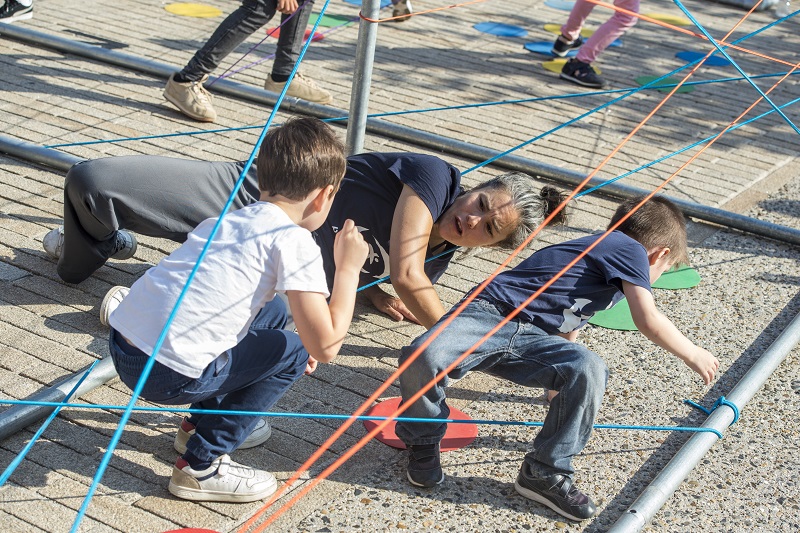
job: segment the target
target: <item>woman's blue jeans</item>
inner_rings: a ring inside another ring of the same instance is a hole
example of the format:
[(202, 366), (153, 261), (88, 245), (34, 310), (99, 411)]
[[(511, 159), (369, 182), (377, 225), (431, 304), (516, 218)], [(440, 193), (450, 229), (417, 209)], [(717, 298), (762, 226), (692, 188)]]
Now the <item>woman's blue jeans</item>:
[[(155, 361), (141, 394), (142, 398), (155, 403), (170, 405), (191, 404), (191, 409), (204, 409), (259, 412), (268, 411), (296, 380), (305, 373), (308, 355), (297, 334), (281, 329), (286, 323), (286, 307), (282, 300), (275, 298), (264, 307), (252, 324), (248, 333), (239, 344), (222, 354), (205, 369), (201, 376), (194, 380)], [(192, 414), (189, 420), (196, 426), (196, 433), (188, 440), (187, 451), (204, 462), (209, 462), (236, 449), (254, 429), (258, 421), (256, 416), (232, 414)], [(121, 380), (131, 389), (135, 388), (149, 355), (126, 342), (113, 328), (109, 338), (110, 353)]]
[[(542, 476), (558, 473), (570, 475), (574, 472), (571, 459), (583, 449), (588, 440), (604, 394), (608, 373), (605, 363), (598, 355), (583, 346), (554, 335), (549, 335), (534, 325), (511, 320), (448, 373), (450, 377), (461, 378), (470, 370), (479, 370), (520, 385), (560, 391), (551, 404), (543, 426), (534, 439), (532, 449), (525, 457), (535, 474)], [(404, 400), (412, 397), (502, 320), (506, 314), (488, 301), (475, 299), (455, 319), (420, 355), (400, 377), (400, 388)], [(411, 406), (402, 416), (411, 417), (447, 419), (450, 411), (446, 403), (444, 383), (440, 381)], [(446, 432), (446, 423), (424, 423), (398, 422), (395, 432), (407, 446), (438, 443)], [(438, 329), (451, 310), (436, 326), (415, 340), (410, 347), (403, 347), (400, 359), (401, 364)]]

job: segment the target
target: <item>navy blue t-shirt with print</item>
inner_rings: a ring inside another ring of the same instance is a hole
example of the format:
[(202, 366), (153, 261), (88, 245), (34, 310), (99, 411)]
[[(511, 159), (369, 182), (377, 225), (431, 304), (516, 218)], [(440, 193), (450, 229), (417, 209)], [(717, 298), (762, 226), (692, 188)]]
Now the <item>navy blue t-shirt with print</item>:
[[(315, 240), (320, 245), (329, 288), (332, 287), (335, 268), (333, 253), (334, 238), (346, 219), (352, 219), (369, 245), (369, 254), (361, 272), (359, 287), (389, 275), (389, 256), (391, 229), (394, 212), (404, 185), (408, 185), (429, 208), (434, 223), (461, 193), (460, 173), (455, 167), (436, 157), (422, 154), (394, 153), (367, 153), (348, 157), (346, 173), (325, 223), (314, 234)], [(435, 283), (448, 266), (453, 253), (448, 253), (425, 264), (425, 271), (430, 280)], [(447, 243), (434, 250), (428, 250), (428, 258), (456, 248), (451, 244)]]
[[(549, 334), (568, 333), (585, 325), (595, 312), (609, 308), (623, 298), (622, 280), (650, 290), (649, 263), (645, 248), (637, 241), (618, 231), (614, 231), (521, 311), (517, 318), (532, 323)], [(493, 302), (508, 313), (520, 305), (601, 236), (597, 234), (569, 241), (540, 249), (511, 270), (499, 274), (478, 297)]]

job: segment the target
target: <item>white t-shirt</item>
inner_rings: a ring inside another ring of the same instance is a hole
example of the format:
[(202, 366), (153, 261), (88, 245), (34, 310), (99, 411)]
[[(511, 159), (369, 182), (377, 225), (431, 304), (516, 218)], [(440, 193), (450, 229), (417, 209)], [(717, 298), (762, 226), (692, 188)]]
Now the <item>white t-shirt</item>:
[[(188, 377), (196, 378), (218, 356), (239, 343), (247, 333), (249, 326), (265, 303), (273, 299), (277, 291), (295, 290), (329, 295), (319, 248), (308, 231), (295, 224), (283, 210), (271, 203), (257, 202), (225, 216), (184, 298), (156, 359), (160, 363)], [(186, 242), (133, 284), (129, 293), (110, 317), (110, 325), (143, 352), (150, 355), (217, 219), (204, 220), (189, 236)]]

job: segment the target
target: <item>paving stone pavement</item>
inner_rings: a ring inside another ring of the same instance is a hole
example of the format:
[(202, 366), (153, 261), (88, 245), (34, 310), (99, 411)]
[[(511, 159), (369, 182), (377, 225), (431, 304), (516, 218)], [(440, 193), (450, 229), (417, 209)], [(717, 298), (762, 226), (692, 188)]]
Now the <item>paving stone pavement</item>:
[[(590, 521), (575, 525), (515, 494), (512, 481), (536, 429), (494, 424), (481, 427), (477, 440), (467, 448), (443, 455), (447, 480), (435, 490), (414, 489), (404, 479), (404, 453), (374, 442), (368, 445), (270, 527), (276, 531), (607, 531), (688, 438), (684, 433), (598, 430), (576, 462), (578, 485), (596, 499), (600, 512)], [(534, 98), (527, 102), (392, 116), (386, 121), (502, 152), (529, 140), (623, 94), (588, 95), (540, 67), (545, 58), (523, 50), (524, 42), (553, 40), (544, 23), (563, 23), (568, 14), (537, 0), (486, 1), (379, 27), (369, 108), (372, 113)], [(717, 354), (723, 366), (713, 386), (704, 388), (691, 372), (639, 334), (587, 327), (580, 341), (604, 356), (612, 372), (599, 423), (641, 425), (699, 425), (704, 417), (681, 402), (687, 397), (708, 405), (727, 393), (800, 310), (797, 247), (694, 220), (690, 225), (691, 259), (704, 281), (689, 291), (656, 290), (657, 304), (693, 340)], [(174, 243), (142, 237), (135, 259), (111, 262), (79, 286), (62, 283), (41, 246), (42, 235), (61, 221), (63, 171), (0, 153), (0, 398), (23, 398), (107, 355), (107, 331), (96, 318), (100, 300), (111, 285), (128, 285), (173, 248)], [(216, 94), (217, 123), (199, 125), (176, 112), (161, 96), (165, 79), (10, 37), (0, 24), (0, 135), (42, 146), (262, 125), (271, 109), (242, 99)], [(796, 348), (645, 530), (654, 532), (793, 531), (800, 529), (799, 446), (800, 373)], [(136, 412), (132, 417), (79, 531), (157, 532), (192, 527), (235, 532), (262, 504), (197, 504), (175, 500), (166, 490), (179, 414)], [(775, 113), (726, 135), (679, 173), (666, 188), (666, 194), (790, 227), (800, 228), (798, 135)], [(69, 531), (120, 416), (112, 409), (64, 409), (0, 491), (0, 531)], [(35, 18), (13, 26), (180, 68), (218, 25), (221, 18), (188, 18), (165, 12), (166, 2), (138, 0), (35, 0)], [(350, 414), (396, 369), (399, 349), (423, 331), (419, 326), (393, 322), (360, 304), (340, 358), (299, 382), (278, 404), (277, 411)], [(756, 91), (744, 81), (717, 81), (669, 99), (598, 174), (603, 179), (616, 176), (717, 133), (757, 99)], [(666, 95), (660, 91), (639, 91), (513, 153), (582, 174), (593, 170)], [(607, 50), (598, 63), (612, 90), (637, 87), (636, 76), (665, 74), (685, 64), (674, 53), (711, 49), (697, 37), (642, 21), (623, 37), (624, 46)], [(82, 158), (137, 154), (161, 154), (194, 159), (236, 160), (248, 157), (259, 130), (238, 130), (64, 147), (60, 151)], [(334, 94), (333, 106), (346, 115), (354, 70), (358, 6), (333, 0), (327, 13), (354, 19), (336, 28), (322, 28), (326, 38), (310, 47), (302, 71)], [(273, 438), (259, 448), (237, 451), (236, 460), (273, 471), (285, 481), (340, 424), (332, 420), (275, 418)], [(478, 419), (542, 420), (546, 411), (538, 393), (474, 373), (449, 388), (452, 404)], [(506, 256), (486, 251), (458, 259), (436, 287), (447, 307), (491, 273)], [(575, 203), (569, 228), (545, 233), (535, 247), (602, 229), (616, 202), (595, 193)], [(740, 46), (789, 62), (798, 61), (799, 25), (790, 21), (743, 41)], [(684, 4), (715, 37), (722, 38), (746, 12), (727, 5), (695, 0)], [(694, 155), (695, 148), (624, 179), (625, 184), (651, 190)], [(116, 379), (80, 397), (79, 404), (125, 405), (130, 391)], [(293, 490), (305, 484), (366, 433), (356, 423)], [(791, 68), (741, 51), (730, 53), (748, 75), (770, 75)], [(39, 426), (32, 426), (0, 443), (0, 465), (9, 465)], [(486, 20), (522, 26), (526, 37), (504, 38), (479, 33), (472, 25)], [(409, 143), (367, 134), (365, 150), (436, 152)], [(233, 76), (237, 82), (260, 88), (272, 62), (268, 60)], [(770, 11), (753, 13), (732, 35), (739, 39), (775, 20)], [(796, 77), (790, 77), (769, 94), (779, 106), (800, 96)], [(709, 81), (739, 77), (732, 67), (700, 67), (691, 80)], [(683, 15), (671, 1), (655, 0), (642, 5), (642, 12)], [(226, 59), (218, 74), (232, 65), (265, 34), (260, 31)], [(503, 170), (489, 165), (464, 176), (470, 186)], [(273, 54), (273, 39), (235, 68)], [(480, 162), (439, 153), (462, 170)], [(596, 28), (610, 13), (598, 6), (588, 21)], [(236, 2), (204, 1), (228, 14)], [(413, 4), (421, 10), (447, 3), (419, 0)], [(764, 91), (780, 78), (767, 76), (757, 82)], [(771, 109), (762, 101), (747, 118)], [(399, 394), (395, 383), (383, 396)]]

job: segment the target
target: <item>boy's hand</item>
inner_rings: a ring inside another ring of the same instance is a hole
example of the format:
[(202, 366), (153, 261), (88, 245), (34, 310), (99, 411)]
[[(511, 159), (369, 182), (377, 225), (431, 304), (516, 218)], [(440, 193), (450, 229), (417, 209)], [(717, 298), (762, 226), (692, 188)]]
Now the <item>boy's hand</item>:
[(305, 375), (309, 375), (315, 371), (318, 365), (318, 361), (312, 357), (310, 356), (309, 356), (306, 369), (304, 373)]
[(277, 11), (283, 14), (291, 14), (295, 12), (298, 8), (298, 4), (297, 0), (277, 0)]
[(352, 270), (357, 274), (360, 270), (366, 259), (369, 251), (369, 246), (364, 240), (362, 236), (351, 219), (347, 219), (340, 230), (336, 235), (334, 243), (334, 259), (337, 271), (342, 270)]
[(700, 375), (706, 385), (710, 385), (714, 378), (719, 366), (719, 361), (709, 352), (702, 348), (696, 347), (696, 351), (685, 359), (686, 364), (693, 370)]

